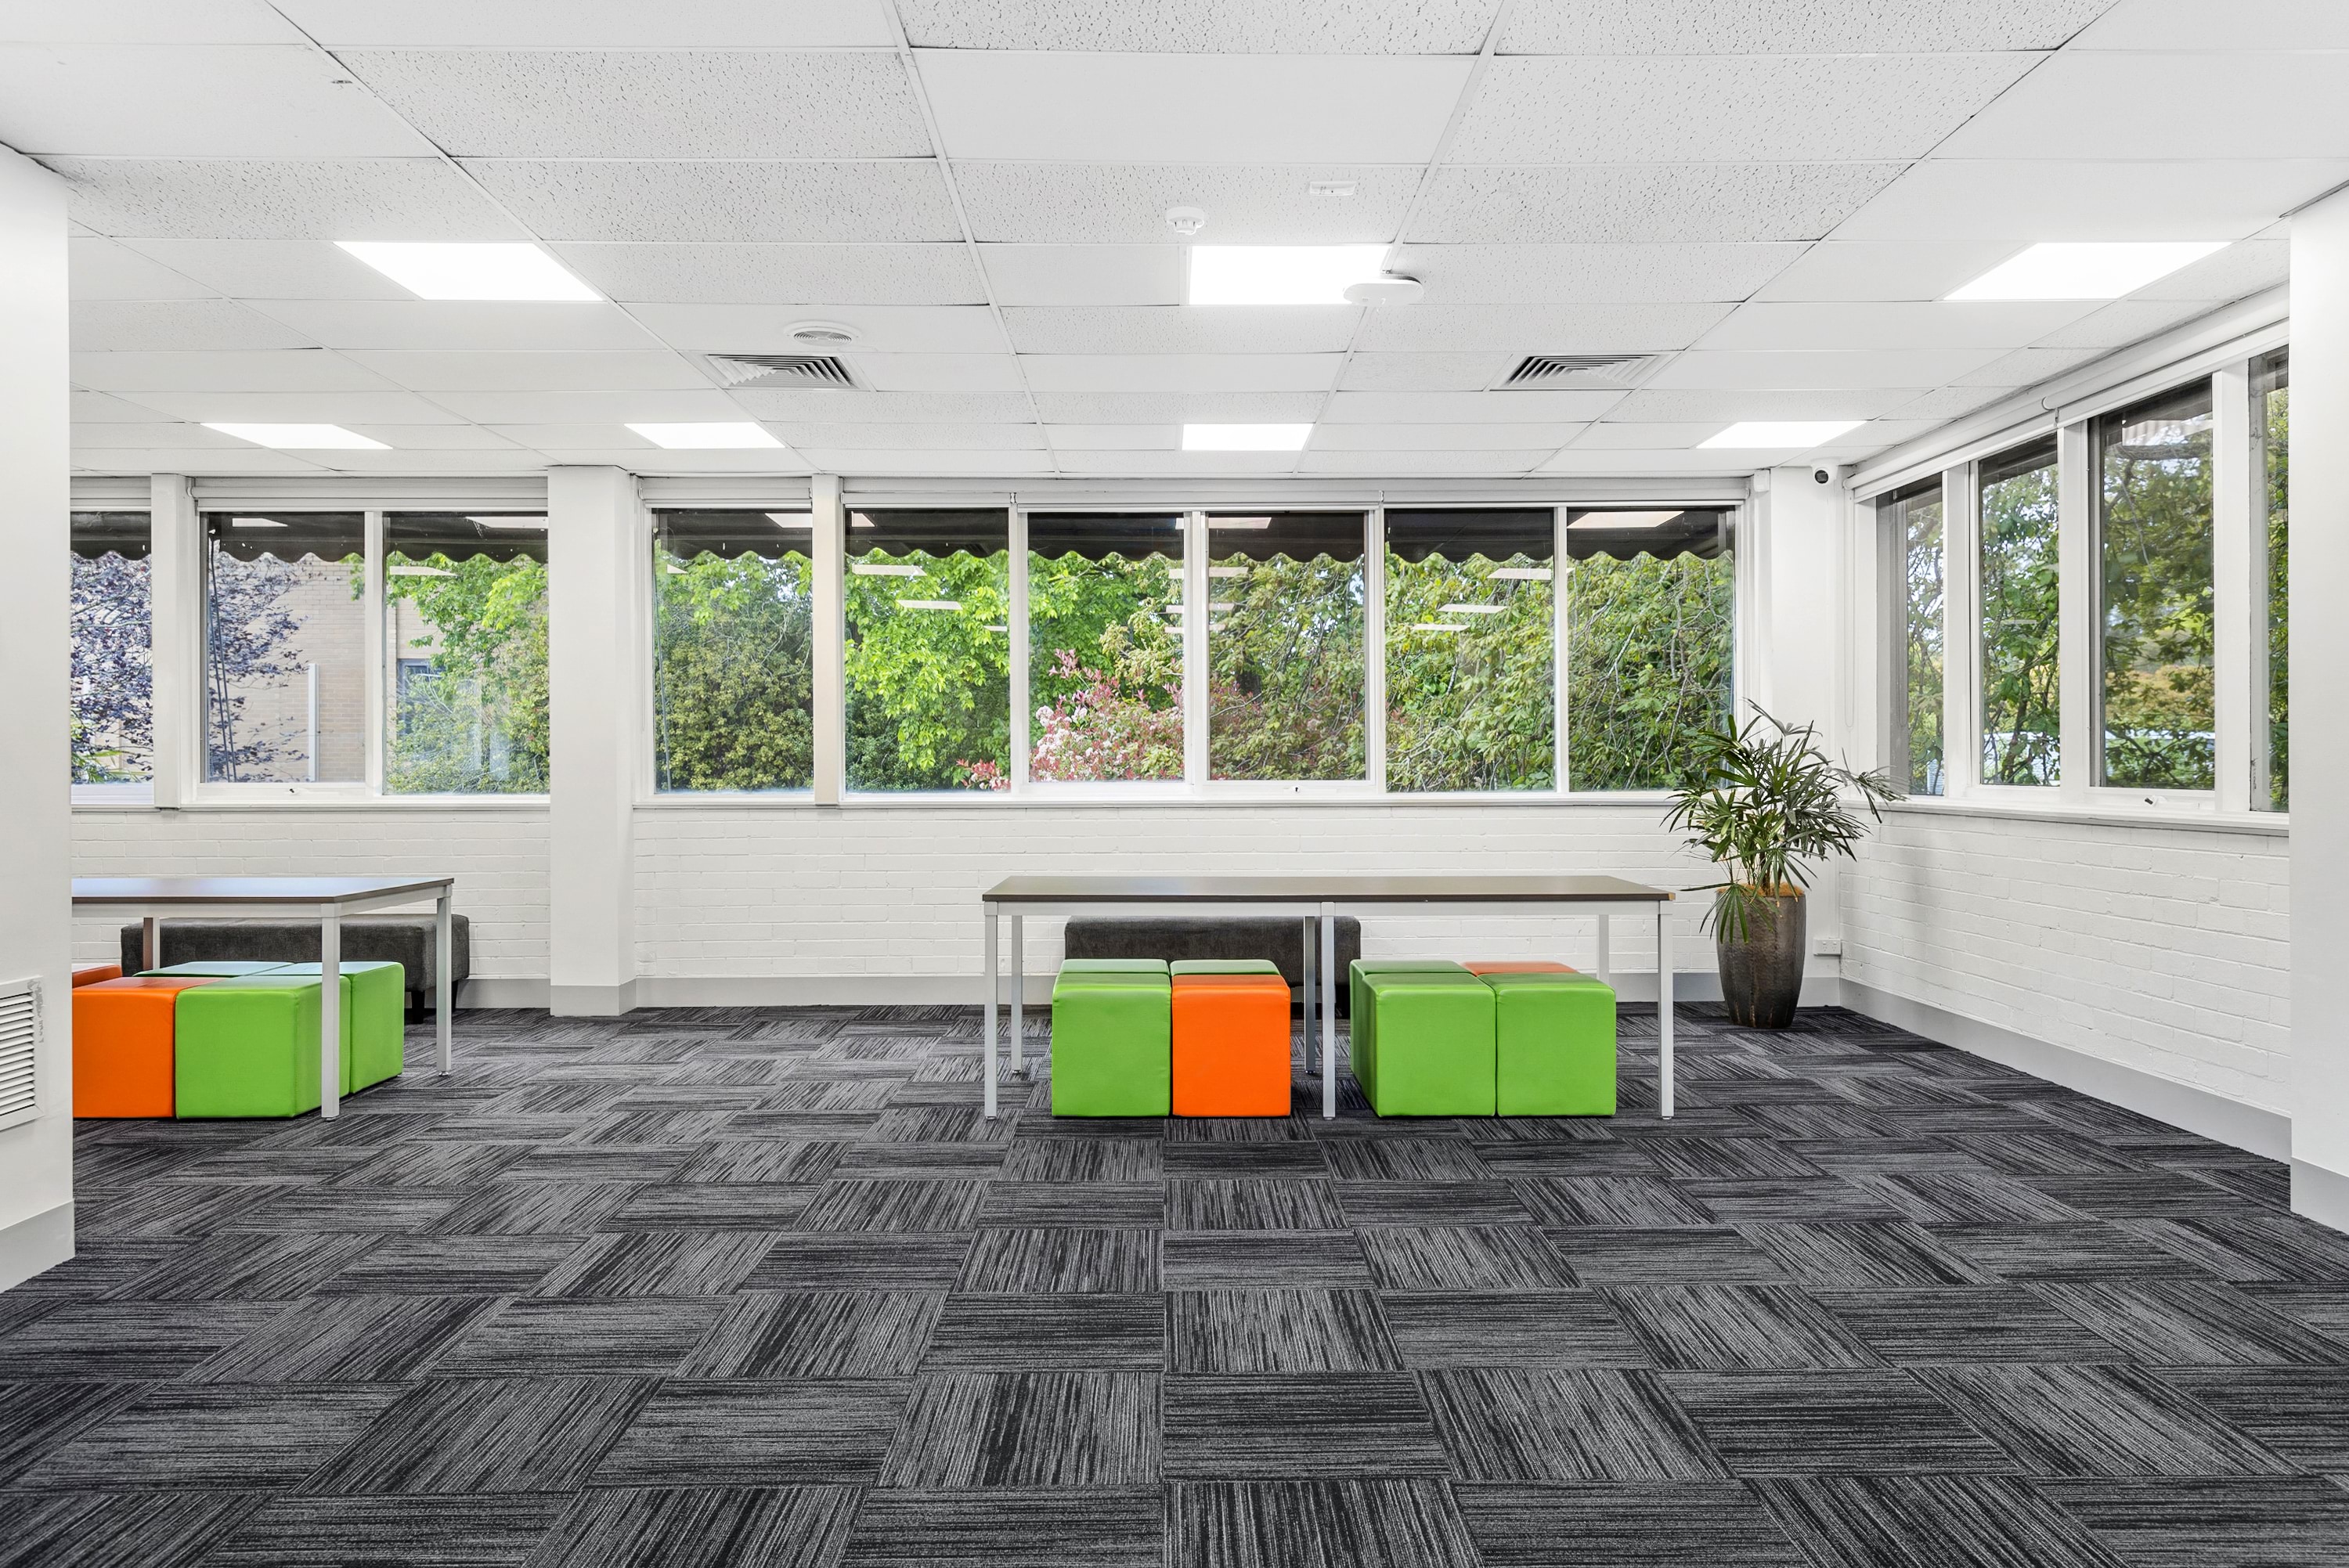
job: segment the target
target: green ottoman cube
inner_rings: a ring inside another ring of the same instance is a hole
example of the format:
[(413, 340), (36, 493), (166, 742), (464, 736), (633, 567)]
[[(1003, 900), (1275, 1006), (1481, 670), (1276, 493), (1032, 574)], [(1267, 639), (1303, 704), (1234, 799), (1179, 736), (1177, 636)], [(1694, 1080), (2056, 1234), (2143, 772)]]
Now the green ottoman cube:
[[(346, 1048), (345, 1076), (341, 1092), (347, 1094), (395, 1078), (404, 1069), (405, 966), (395, 961), (347, 961), (341, 964), (341, 1022)], [(288, 965), (276, 973), (315, 978), (321, 976), (321, 964)]]
[[(319, 1067), (321, 985), (317, 979), (269, 973), (225, 978), (181, 992), (175, 1005), (174, 1114), (180, 1118), (290, 1117), (318, 1108), (320, 1101)], [(347, 1034), (342, 1041), (342, 1073), (348, 1081), (350, 1045)]]
[(1063, 959), (1060, 973), (1062, 976), (1074, 975), (1094, 976), (1120, 975), (1141, 975), (1165, 977), (1170, 974), (1166, 961), (1155, 959), (1101, 958)]
[(1468, 971), (1459, 964), (1445, 960), (1416, 959), (1357, 959), (1350, 964), (1348, 977), (1349, 1057), (1354, 1075), (1367, 1094), (1374, 1095), (1376, 1017), (1370, 1002), (1367, 976), (1384, 974), (1424, 974), (1468, 975)]
[(1256, 959), (1205, 959), (1175, 961), (1168, 965), (1170, 975), (1260, 975), (1278, 977), (1281, 973), (1278, 965), (1268, 960)]
[(1451, 970), (1366, 973), (1361, 977), (1365, 1006), (1355, 1016), (1355, 1073), (1380, 1116), (1492, 1116), (1495, 1109), (1495, 993), (1479, 979), (1456, 967)]
[(273, 962), (211, 960), (189, 962), (138, 972), (143, 976), (217, 977), (238, 977), (277, 971), (285, 966)]
[(1158, 973), (1062, 970), (1053, 991), (1050, 1040), (1050, 1098), (1053, 1115), (1108, 1117), (1164, 1117), (1172, 1114), (1172, 989), (1162, 965)]
[(1617, 1107), (1616, 996), (1611, 987), (1587, 975), (1559, 973), (1492, 974), (1482, 978), (1495, 999), (1496, 1109), (1503, 1116), (1613, 1115)]

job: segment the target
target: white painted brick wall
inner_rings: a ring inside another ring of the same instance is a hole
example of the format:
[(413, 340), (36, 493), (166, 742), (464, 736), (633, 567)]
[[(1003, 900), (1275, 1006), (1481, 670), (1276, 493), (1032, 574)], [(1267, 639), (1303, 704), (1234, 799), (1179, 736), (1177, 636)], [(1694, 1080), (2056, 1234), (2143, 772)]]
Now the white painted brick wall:
[[(291, 808), (281, 811), (83, 810), (74, 812), (74, 875), (384, 875), (414, 872), (451, 873), (457, 877), (456, 907), (471, 920), (471, 971), (477, 977), (543, 978), (547, 974), (547, 833), (544, 810), (450, 810), (388, 806), (359, 810)], [(76, 962), (112, 962), (119, 953), (119, 919), (77, 919), (75, 929)]]
[(2164, 825), (2096, 825), (1910, 810), (1892, 812), (1844, 880), (1846, 978), (2029, 1037), (2279, 1113), (2289, 1111), (2288, 838)]

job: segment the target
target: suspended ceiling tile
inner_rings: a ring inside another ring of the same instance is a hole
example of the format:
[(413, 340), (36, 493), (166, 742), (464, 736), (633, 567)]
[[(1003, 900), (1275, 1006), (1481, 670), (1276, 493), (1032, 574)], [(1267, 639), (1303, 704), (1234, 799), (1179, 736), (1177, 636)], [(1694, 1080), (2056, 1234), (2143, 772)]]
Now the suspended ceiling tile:
[(1585, 428), (1583, 425), (1560, 422), (1530, 423), (1393, 424), (1324, 423), (1316, 428), (1308, 448), (1314, 452), (1348, 451), (1371, 453), (1556, 449)]
[(106, 421), (86, 424), (76, 422), (71, 428), (71, 444), (78, 451), (112, 449), (145, 450), (175, 448), (207, 448), (248, 449), (252, 445), (194, 422), (132, 423)]
[(1723, 425), (1718, 420), (1669, 423), (1620, 421), (1613, 418), (1588, 426), (1571, 443), (1577, 450), (1644, 450), (1690, 449), (1719, 433)]
[(224, 351), (304, 348), (316, 346), (315, 338), (227, 299), (76, 302), (69, 308), (70, 341), (75, 348), (83, 350)]
[(361, 423), (346, 425), (347, 428), (400, 449), (463, 452), (511, 452), (521, 445), (485, 427), (473, 424)]
[(2017, 247), (2057, 237), (2069, 241), (2230, 240), (2249, 236), (2275, 221), (2281, 214), (2349, 180), (2349, 161), (2277, 158), (2263, 160), (2064, 161), (2036, 160), (1932, 160), (1914, 166), (1847, 221), (1836, 233), (1838, 240), (1953, 240), (1975, 243), (2009, 240)]
[(1454, 163), (1524, 165), (1603, 162), (1708, 162), (1896, 160), (1924, 156), (2040, 60), (2040, 56), (2010, 53), (1894, 56), (1737, 56), (1591, 58), (1523, 57), (1494, 60), (1465, 115), (1446, 160)]
[(921, 475), (959, 478), (1044, 476), (1054, 472), (1053, 458), (1046, 451), (978, 451), (963, 449), (924, 451), (892, 449), (810, 449), (800, 454), (816, 471), (852, 474), (862, 476)]
[(1408, 240), (1423, 242), (1763, 242), (1822, 238), (1894, 180), (1902, 166), (1890, 163), (1752, 163), (1514, 168), (1448, 167), (1435, 170), (1425, 202), (1413, 217)]
[(418, 132), (317, 51), (291, 46), (26, 45), (0, 45), (0, 140), (28, 154), (127, 157), (320, 158), (429, 156), (433, 149)]
[(1814, 390), (1897, 388), (1944, 385), (2001, 356), (1995, 349), (1921, 349), (1918, 350), (1764, 350), (1684, 353), (1665, 365), (1647, 384), (1653, 388)]
[(356, 300), (257, 301), (253, 308), (303, 330), (331, 347), (358, 349), (658, 349), (661, 344), (618, 306), (602, 302), (411, 301)]
[(556, 255), (588, 283), (616, 301), (671, 304), (881, 304), (936, 305), (985, 304), (988, 294), (967, 245), (956, 243), (868, 244), (578, 243), (554, 246)]
[(83, 471), (142, 476), (155, 473), (253, 476), (273, 474), (315, 474), (326, 470), (291, 453), (233, 441), (231, 448), (180, 448), (148, 449), (98, 449), (76, 453), (75, 462)]
[(2013, 240), (1861, 242), (1829, 240), (1811, 247), (1758, 293), (1760, 300), (1796, 302), (1937, 301), (2017, 253), (2022, 247)]
[(1247, 477), (1294, 472), (1299, 454), (1292, 452), (1195, 452), (1155, 450), (1073, 450), (1059, 454), (1059, 469), (1069, 474), (1147, 478)]
[[(1201, 208), (1208, 215), (1200, 243), (1292, 243), (1390, 242), (1421, 179), (1419, 169), (1351, 165), (1233, 166), (971, 162), (957, 160), (956, 172), (976, 238), (986, 242), (1159, 245), (1173, 238), (1164, 214), (1177, 205)], [(1309, 188), (1310, 181), (1355, 181), (1352, 197), (1317, 196)]]
[(1361, 347), (1383, 351), (1489, 350), (1514, 353), (1651, 353), (1685, 347), (1723, 320), (1733, 307), (1720, 304), (1558, 304), (1555, 305), (1420, 304), (1372, 309), (1362, 328)]
[(1191, 392), (1272, 392), (1323, 390), (1332, 384), (1344, 356), (1337, 354), (1240, 355), (1027, 355), (1020, 357), (1030, 383), (1038, 391), (1084, 392), (1147, 391)]
[[(1961, 418), (2010, 395), (2010, 390), (2004, 387), (1961, 386), (1932, 389), (1889, 411), (1893, 418), (1940, 421)], [(1985, 371), (1995, 371), (1996, 362)]]
[(1106, 424), (1049, 424), (1042, 428), (1049, 445), (1056, 451), (1102, 451), (1179, 450), (1183, 433), (1180, 424), (1110, 423)]
[(2140, 159), (2263, 159), (2285, 150), (2298, 157), (2349, 158), (2349, 119), (2340, 102), (2344, 64), (2339, 53), (2231, 52), (2199, 50), (2189, 52), (2064, 52), (2054, 57), (1936, 150), (1936, 156), (1962, 159), (2061, 160), (2121, 156)]
[(1803, 54), (1853, 55), (1971, 50), (2053, 50), (2109, 7), (2114, 0), (1751, 0), (1738, 5), (1691, 5), (1682, 0), (1520, 0), (1510, 12), (1497, 46), (1503, 54), (1607, 55)]
[(1929, 419), (1902, 419), (1880, 418), (1868, 422), (1810, 450), (1820, 457), (1849, 457), (1871, 454), (1900, 442), (1928, 434), (1938, 427), (1939, 421)]
[(1146, 425), (1195, 423), (1310, 423), (1327, 397), (1322, 391), (1280, 392), (1201, 392), (1155, 391), (1059, 392), (1039, 389), (1035, 398), (1037, 409), (1047, 422), (1107, 425)]
[(115, 241), (92, 237), (68, 240), (69, 297), (77, 304), (87, 301), (150, 301), (211, 299), (219, 292)]
[(69, 393), (69, 418), (76, 426), (95, 423), (147, 423), (155, 421), (161, 411), (142, 404), (98, 392), (77, 390)]
[(725, 422), (744, 420), (746, 413), (723, 393), (713, 388), (702, 390), (670, 390), (440, 391), (431, 400), (463, 418), (492, 425), (659, 422)]
[(710, 380), (677, 354), (665, 350), (350, 350), (347, 356), (400, 386), (424, 393), (446, 390), (555, 391), (591, 387), (618, 390), (707, 390)]
[(975, 50), (1052, 50), (1180, 54), (1272, 55), (1470, 55), (1479, 49), (1500, 0), (1421, 0), (1408, 6), (1371, 0), (1295, 0), (1271, 6), (1256, 0), (1156, 0), (1143, 5), (1118, 0), (901, 0), (898, 8), (911, 43), (916, 47)]
[(416, 449), (395, 449), (388, 450), (323, 450), (311, 455), (322, 469), (339, 473), (398, 475), (413, 474), (462, 476), (492, 472), (537, 472), (546, 467), (543, 456), (534, 450), (430, 448)]
[(303, 35), (264, 0), (109, 0), (105, 5), (91, 5), (86, 0), (12, 0), (5, 17), (8, 39), (26, 43), (214, 44), (301, 44)]
[[(1009, 348), (993, 312), (984, 306), (833, 305), (818, 310), (810, 307), (729, 304), (640, 304), (630, 307), (633, 315), (653, 333), (678, 347), (699, 352), (770, 353), (811, 352), (809, 346), (792, 338), (791, 328), (817, 319), (848, 327), (856, 334), (852, 348), (858, 353), (997, 354)], [(823, 347), (815, 352), (840, 352), (836, 347)]]
[(296, 349), (245, 352), (79, 351), (71, 355), (71, 376), (76, 386), (104, 391), (269, 391), (394, 390), (390, 383), (338, 356), (326, 351)]
[(781, 422), (931, 424), (936, 423), (1015, 423), (1034, 418), (1034, 409), (1025, 393), (1017, 391), (924, 392), (779, 388), (764, 390), (755, 382), (732, 389), (733, 399), (755, 418)]
[(616, 445), (603, 448), (579, 449), (537, 448), (546, 464), (564, 466), (613, 466), (641, 474), (679, 474), (720, 473), (802, 475), (812, 470), (805, 455), (777, 448), (738, 449), (676, 449)]
[(920, 450), (937, 452), (978, 452), (1042, 450), (1046, 443), (1040, 428), (1032, 421), (1023, 424), (784, 424), (775, 427), (780, 437), (799, 449)]
[(274, 391), (158, 390), (133, 394), (142, 404), (180, 419), (232, 422), (326, 422), (355, 427), (360, 423), (412, 424), (457, 424), (461, 417), (432, 401), (401, 390), (354, 391), (331, 390)]
[(874, 391), (914, 393), (933, 392), (1014, 392), (1025, 390), (1018, 360), (1011, 354), (898, 353), (868, 354), (851, 350), (845, 356), (852, 369), (864, 385)]
[(1069, 307), (1175, 305), (1181, 303), (1185, 290), (1186, 252), (1181, 245), (1169, 244), (1074, 245), (984, 244), (978, 248), (997, 302), (1007, 306)]
[(894, 38), (882, 0), (673, 0), (655, 6), (631, 0), (407, 0), (394, 5), (377, 0), (278, 0), (279, 9), (328, 48), (472, 46), (605, 48), (661, 47), (820, 48), (892, 46)]
[(2244, 240), (2138, 290), (2128, 297), (2132, 300), (2205, 300), (2217, 304), (2238, 299), (2288, 283), (2290, 273), (2290, 245), (2287, 240)]
[(1057, 308), (1010, 307), (1004, 314), (1014, 347), (1023, 353), (1241, 354), (1343, 353), (1353, 337), (1361, 308), (1348, 305), (1264, 306), (1227, 306)]
[(2098, 309), (2095, 302), (2028, 303), (1937, 301), (1933, 302), (1754, 303), (1743, 305), (1700, 341), (1701, 350), (1807, 349), (2013, 348), (2027, 345)]
[(942, 177), (931, 160), (865, 161), (602, 161), (493, 160), (469, 161), (467, 170), (543, 238), (554, 241), (760, 242), (943, 242), (962, 238)]
[(2148, 49), (2209, 51), (2256, 49), (2349, 49), (2349, 12), (2333, 0), (2266, 0), (2255, 6), (2213, 6), (2198, 0), (2124, 0), (2083, 30), (2072, 46), (2075, 50)]
[[(916, 57), (947, 156), (954, 159), (1112, 163), (1423, 163), (1433, 156), (1472, 67), (1467, 58), (1376, 56), (1301, 56), (921, 51)], [(1168, 112), (1175, 105), (1214, 107), (1213, 112)]]
[(213, 240), (140, 239), (124, 242), (124, 247), (186, 276), (208, 290), (243, 299), (414, 299), (413, 293), (327, 241), (309, 239)]
[(1540, 464), (1533, 472), (1547, 475), (1581, 475), (1605, 477), (1746, 475), (1770, 461), (1766, 454), (1744, 454), (1714, 450), (1661, 449), (1653, 450), (1567, 449)]
[(1625, 396), (1607, 416), (1609, 420), (1666, 423), (1716, 421), (1723, 425), (1743, 420), (1800, 420), (1865, 419), (1878, 417), (1921, 394), (1922, 387), (1820, 391), (1777, 389), (1638, 389)]
[(529, 237), (456, 170), (431, 159), (294, 160), (57, 158), (43, 160), (70, 185), (73, 217), (96, 232), (130, 239), (517, 240)]
[(1556, 448), (1546, 446), (1535, 449), (1510, 450), (1403, 450), (1381, 453), (1346, 450), (1309, 450), (1302, 454), (1299, 472), (1372, 477), (1510, 476), (1525, 474), (1549, 459)]
[(1408, 244), (1396, 247), (1388, 256), (1387, 270), (1422, 281), (1428, 304), (1667, 303), (1744, 300), (1805, 253), (1801, 243), (1701, 244), (1626, 244), (1574, 245), (1488, 244)]
[(1475, 392), (1490, 387), (1507, 372), (1514, 360), (1509, 354), (1487, 351), (1469, 353), (1358, 353), (1348, 362), (1338, 385), (1349, 392)]
[(810, 159), (926, 157), (934, 150), (904, 66), (893, 53), (731, 50), (353, 50), (339, 57), (351, 70), (447, 153), (477, 158), (761, 159), (784, 152)]
[(1439, 424), (1547, 421), (1580, 422), (1603, 417), (1626, 396), (1621, 391), (1607, 389), (1432, 392), (1341, 391), (1331, 397), (1323, 422)]
[(2190, 320), (2214, 308), (2212, 302), (2201, 300), (2126, 300), (2110, 304), (2035, 340), (2035, 346), (2056, 349), (2118, 347)]
[(514, 423), (490, 423), (478, 427), (522, 446), (543, 451), (634, 449), (649, 451), (656, 449), (653, 443), (629, 430), (624, 423), (615, 420), (605, 422), (560, 423), (549, 422)]

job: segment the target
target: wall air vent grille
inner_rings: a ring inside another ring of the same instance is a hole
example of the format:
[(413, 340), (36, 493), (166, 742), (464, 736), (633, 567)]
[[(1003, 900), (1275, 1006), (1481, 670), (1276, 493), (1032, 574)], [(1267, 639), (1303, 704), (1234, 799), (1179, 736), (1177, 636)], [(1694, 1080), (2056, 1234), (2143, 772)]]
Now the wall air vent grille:
[(1546, 388), (1562, 386), (1629, 387), (1655, 358), (1649, 355), (1535, 355), (1523, 357), (1499, 384), (1501, 389)]
[(0, 1130), (33, 1119), (38, 1111), (37, 1081), (41, 1017), (37, 982), (31, 980), (0, 984)]
[(755, 382), (789, 383), (798, 387), (853, 388), (857, 385), (844, 364), (835, 356), (822, 355), (775, 354), (708, 355), (706, 358), (724, 384), (730, 387)]

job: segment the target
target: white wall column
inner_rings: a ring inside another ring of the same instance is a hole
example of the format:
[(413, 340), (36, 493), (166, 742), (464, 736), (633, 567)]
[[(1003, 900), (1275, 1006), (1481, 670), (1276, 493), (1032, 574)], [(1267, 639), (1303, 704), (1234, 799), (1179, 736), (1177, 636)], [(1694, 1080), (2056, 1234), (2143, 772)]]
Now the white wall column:
[(634, 477), (616, 467), (555, 467), (548, 472), (550, 704), (549, 918), (550, 1006), (556, 1016), (611, 1016), (635, 1006), (634, 812), (641, 748), (649, 543)]
[(2349, 1229), (2349, 1028), (2337, 995), (2339, 961), (2349, 949), (2349, 908), (2337, 891), (2349, 882), (2349, 693), (2337, 674), (2349, 661), (2349, 619), (2339, 613), (2340, 585), (2349, 582), (2349, 193), (2339, 193), (2292, 220), (2292, 387), (2290, 617), (2292, 711), (2291, 888), (2293, 1208), (2338, 1228)]
[(12, 566), (0, 579), (0, 985), (36, 980), (42, 1016), (36, 1061), (35, 1117), (0, 1131), (0, 1289), (68, 1259), (73, 1253), (69, 852), (69, 531), (66, 186), (24, 157), (0, 150), (0, 530)]

